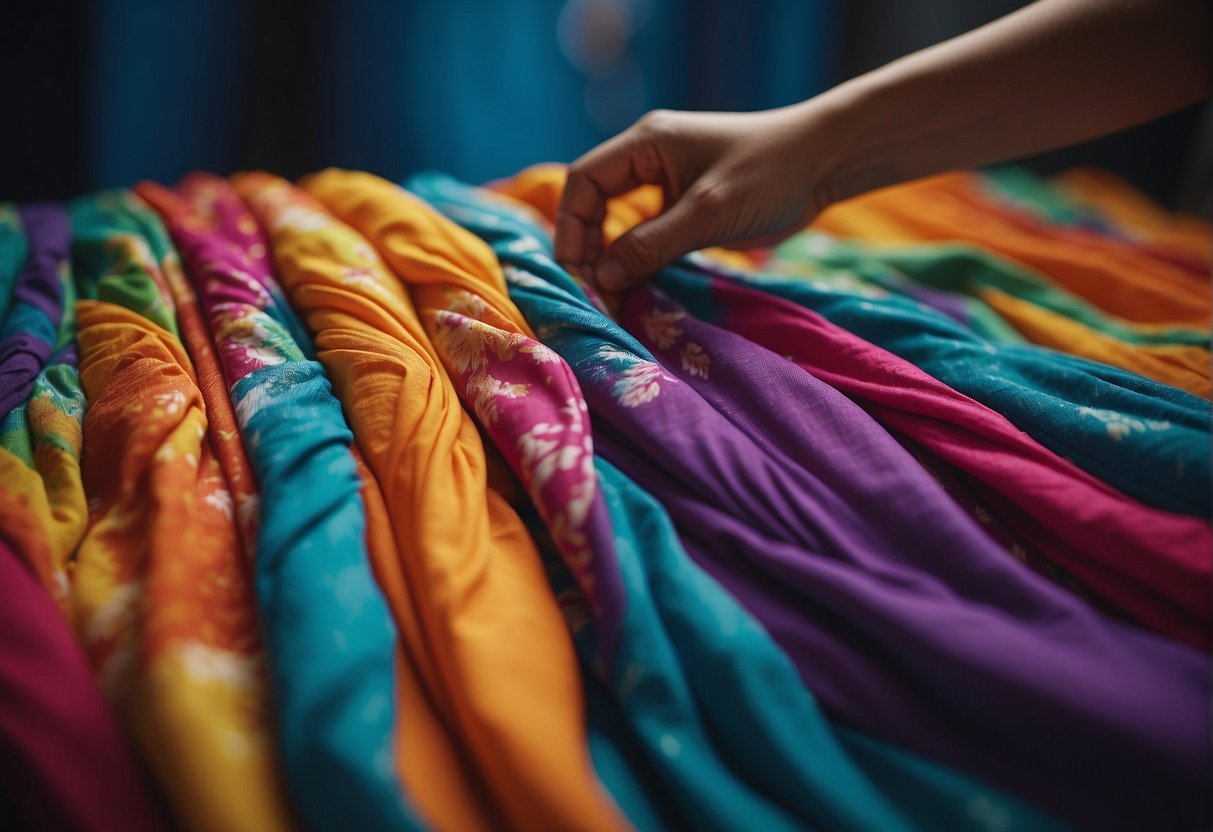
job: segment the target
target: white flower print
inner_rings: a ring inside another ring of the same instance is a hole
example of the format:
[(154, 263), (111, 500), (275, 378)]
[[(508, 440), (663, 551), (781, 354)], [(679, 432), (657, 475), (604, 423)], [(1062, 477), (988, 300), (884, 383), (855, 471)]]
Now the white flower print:
[(691, 375), (707, 379), (710, 357), (699, 344), (690, 341), (680, 352), (681, 363), (684, 370)]
[(613, 391), (617, 400), (625, 407), (634, 408), (653, 400), (661, 393), (660, 382), (668, 377), (657, 364), (650, 362), (639, 362), (624, 371), (615, 381)]
[(1096, 419), (1104, 424), (1106, 432), (1111, 439), (1118, 442), (1134, 432), (1143, 433), (1149, 431), (1161, 431), (1171, 428), (1171, 423), (1167, 421), (1153, 420), (1140, 420), (1116, 411), (1086, 407), (1078, 407), (1078, 414)]
[(183, 643), (177, 650), (185, 671), (192, 679), (202, 682), (219, 682), (232, 688), (245, 689), (252, 688), (256, 683), (258, 667), (258, 660), (233, 652), (194, 641)]
[(676, 321), (686, 316), (682, 311), (665, 312), (655, 310), (645, 315), (644, 324), (646, 336), (661, 349), (667, 349), (673, 346), (678, 337), (685, 331), (675, 325)]

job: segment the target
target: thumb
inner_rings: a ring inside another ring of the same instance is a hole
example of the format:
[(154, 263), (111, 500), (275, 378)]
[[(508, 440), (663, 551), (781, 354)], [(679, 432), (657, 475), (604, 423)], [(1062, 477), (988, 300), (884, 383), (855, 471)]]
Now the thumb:
[(693, 192), (688, 192), (665, 212), (635, 227), (615, 241), (602, 256), (595, 268), (593, 278), (600, 288), (610, 291), (618, 291), (654, 274), (662, 268), (688, 252), (712, 243), (705, 214)]

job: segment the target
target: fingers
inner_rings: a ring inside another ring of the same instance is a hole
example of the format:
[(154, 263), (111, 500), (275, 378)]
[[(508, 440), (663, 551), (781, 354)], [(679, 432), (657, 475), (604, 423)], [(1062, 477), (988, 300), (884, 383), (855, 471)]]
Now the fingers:
[(710, 216), (706, 214), (695, 192), (690, 192), (661, 215), (637, 226), (617, 240), (604, 254), (602, 260), (593, 268), (593, 279), (603, 290), (618, 291), (653, 274), (685, 253), (714, 243), (710, 230), (713, 226)]
[(570, 270), (582, 272), (597, 261), (602, 251), (602, 223), (605, 216), (607, 199), (627, 192), (645, 183), (666, 185), (666, 175), (660, 153), (642, 124), (638, 124), (587, 153), (571, 165), (557, 215), (554, 253), (556, 260)]

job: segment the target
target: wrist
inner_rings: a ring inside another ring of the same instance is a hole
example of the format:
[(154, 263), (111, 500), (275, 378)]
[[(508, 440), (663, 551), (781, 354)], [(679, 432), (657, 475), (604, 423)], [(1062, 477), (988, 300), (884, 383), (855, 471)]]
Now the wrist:
[(846, 83), (799, 104), (796, 116), (801, 125), (802, 173), (809, 188), (810, 202), (815, 214), (829, 205), (902, 180), (897, 170), (894, 150), (878, 139), (882, 135), (880, 125), (871, 123), (873, 114), (878, 112), (870, 101), (872, 92), (863, 85)]

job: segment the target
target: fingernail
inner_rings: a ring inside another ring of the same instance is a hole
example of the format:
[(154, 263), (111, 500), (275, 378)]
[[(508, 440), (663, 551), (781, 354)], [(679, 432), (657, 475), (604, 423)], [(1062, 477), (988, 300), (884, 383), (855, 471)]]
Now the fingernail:
[(608, 260), (598, 266), (594, 273), (599, 285), (605, 290), (616, 291), (623, 288), (626, 280), (626, 274), (621, 264), (615, 260)]

